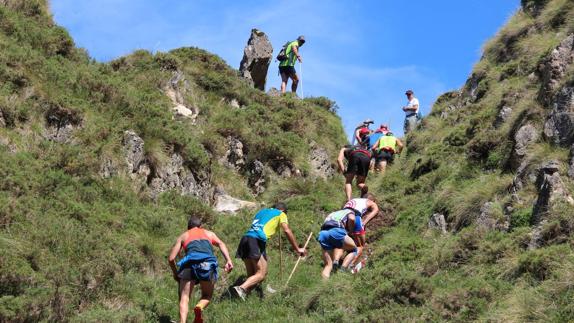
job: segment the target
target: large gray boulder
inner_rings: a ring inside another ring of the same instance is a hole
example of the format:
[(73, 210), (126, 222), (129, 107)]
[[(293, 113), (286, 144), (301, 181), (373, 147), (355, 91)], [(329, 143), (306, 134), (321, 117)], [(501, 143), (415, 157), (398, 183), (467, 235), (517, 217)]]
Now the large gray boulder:
[(244, 50), (244, 55), (239, 67), (240, 75), (249, 81), (256, 89), (264, 90), (266, 82), (268, 68), (271, 62), (273, 54), (273, 49), (270, 41), (265, 33), (256, 29), (251, 29), (251, 35)]
[(547, 138), (556, 144), (567, 147), (574, 143), (574, 86), (565, 86), (554, 97), (552, 104), (552, 109), (544, 125), (544, 133)]
[(574, 61), (574, 34), (571, 34), (563, 40), (544, 60), (539, 66), (538, 71), (542, 82), (542, 86), (539, 95), (539, 100), (548, 106), (554, 94), (561, 82), (568, 68)]

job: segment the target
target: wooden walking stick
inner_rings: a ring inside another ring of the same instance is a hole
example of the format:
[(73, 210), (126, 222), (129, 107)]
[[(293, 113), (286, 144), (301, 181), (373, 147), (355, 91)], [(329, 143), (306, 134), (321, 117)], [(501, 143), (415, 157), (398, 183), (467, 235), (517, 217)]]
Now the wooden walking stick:
[(280, 232), (279, 236), (279, 240), (280, 258), (280, 277), (281, 283), (283, 280), (283, 265), (282, 248), (282, 236)]
[[(295, 271), (298, 266), (299, 263), (302, 258), (300, 255), (285, 285), (284, 284), (284, 288), (286, 288)], [(306, 249), (309, 242), (312, 236), (312, 232), (310, 232), (310, 233), (303, 248)]]

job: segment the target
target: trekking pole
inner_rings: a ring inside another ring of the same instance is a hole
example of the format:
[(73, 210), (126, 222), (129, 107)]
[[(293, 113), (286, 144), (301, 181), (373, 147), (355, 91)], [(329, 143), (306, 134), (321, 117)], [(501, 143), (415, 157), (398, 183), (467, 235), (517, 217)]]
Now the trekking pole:
[(301, 77), (300, 75), (301, 89), (301, 98), (304, 99), (303, 82), (303, 76), (302, 67), (302, 63), (299, 64), (300, 73)]
[(283, 264), (282, 247), (282, 237), (280, 233), (279, 236), (279, 240), (280, 258), (280, 280), (283, 281)]
[[(299, 257), (289, 277), (288, 278), (287, 282), (285, 283), (284, 288), (286, 288), (295, 271), (299, 264), (302, 258), (302, 256), (299, 256)], [(310, 232), (310, 233), (303, 248), (306, 249), (309, 242), (312, 236), (312, 232)]]

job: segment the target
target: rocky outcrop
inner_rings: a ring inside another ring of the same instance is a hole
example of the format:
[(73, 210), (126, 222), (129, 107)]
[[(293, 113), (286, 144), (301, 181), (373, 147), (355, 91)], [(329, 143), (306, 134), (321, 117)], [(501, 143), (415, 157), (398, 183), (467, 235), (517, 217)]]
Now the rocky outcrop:
[(530, 124), (526, 124), (521, 127), (516, 133), (514, 137), (515, 144), (513, 151), (512, 160), (513, 168), (520, 167), (518, 166), (527, 154), (529, 146), (534, 143), (539, 139), (539, 132), (534, 126)]
[(129, 173), (136, 173), (139, 169), (145, 158), (144, 145), (143, 139), (138, 136), (134, 131), (128, 130), (124, 132), (122, 143), (124, 148), (125, 158), (127, 166)]
[(535, 169), (531, 165), (531, 159), (527, 157), (520, 162), (520, 164), (517, 169), (516, 174), (513, 180), (511, 191), (512, 193), (516, 193), (522, 189), (526, 185), (529, 183), (533, 184), (536, 180), (537, 176)]
[(175, 189), (181, 192), (182, 195), (186, 195), (195, 196), (207, 202), (210, 201), (211, 186), (207, 177), (201, 178), (196, 178), (197, 175), (192, 172), (188, 167), (184, 165), (184, 159), (179, 153), (173, 152), (167, 162), (156, 166), (149, 184), (150, 191), (152, 198), (156, 198), (160, 193)]
[(477, 227), (484, 230), (490, 231), (497, 230), (507, 232), (510, 226), (510, 219), (508, 215), (503, 213), (501, 207), (495, 203), (491, 202), (487, 202), (480, 208), (480, 213), (476, 221)]
[(552, 109), (548, 117), (544, 126), (544, 133), (547, 138), (556, 144), (567, 147), (574, 143), (574, 86), (564, 86), (554, 97), (552, 104)]
[(73, 138), (73, 134), (82, 124), (82, 119), (79, 112), (58, 106), (51, 106), (45, 115), (46, 127), (44, 134), (46, 139), (60, 143), (70, 143)]
[(533, 224), (538, 224), (549, 210), (553, 202), (560, 199), (574, 205), (574, 199), (572, 198), (563, 182), (559, 173), (559, 162), (554, 160), (545, 164), (539, 168), (539, 172), (536, 183), (538, 192), (538, 196), (533, 209), (532, 220)]
[(542, 85), (539, 95), (539, 100), (545, 104), (550, 104), (550, 100), (560, 84), (566, 72), (568, 66), (574, 62), (574, 34), (571, 34), (563, 40), (558, 47), (553, 50), (540, 65), (538, 69)]
[(230, 195), (226, 194), (224, 190), (220, 188), (216, 188), (214, 195), (214, 210), (218, 212), (234, 214), (242, 209), (249, 208), (249, 209), (254, 208), (258, 205), (253, 202), (241, 200), (230, 196)]
[(546, 217), (551, 210), (554, 203), (560, 200), (574, 206), (574, 201), (563, 182), (559, 173), (559, 162), (554, 160), (545, 164), (538, 169), (539, 173), (536, 183), (538, 192), (538, 196), (533, 209), (531, 221), (535, 227), (531, 233), (531, 239), (528, 246), (531, 249), (540, 247), (542, 243), (542, 233), (544, 225), (547, 222)]
[(266, 180), (265, 178), (266, 174), (264, 164), (258, 160), (254, 160), (254, 161), (248, 164), (247, 168), (248, 184), (249, 186), (255, 194), (260, 194), (264, 192), (266, 188)]
[(189, 119), (193, 123), (196, 119), (199, 113), (199, 109), (195, 107), (191, 106), (185, 104), (184, 95), (190, 91), (190, 87), (189, 82), (181, 71), (174, 71), (172, 78), (168, 82), (164, 89), (165, 93), (171, 101), (173, 105), (174, 118)]
[(485, 79), (485, 73), (481, 72), (477, 73), (473, 73), (469, 79), (467, 80), (462, 92), (462, 95), (465, 100), (463, 100), (465, 104), (477, 102), (479, 100), (485, 95), (488, 89), (488, 83)]
[(175, 189), (181, 192), (181, 194), (195, 196), (207, 202), (211, 200), (211, 185), (208, 174), (204, 174), (200, 171), (194, 171), (187, 166), (183, 158), (179, 153), (172, 151), (167, 161), (161, 162), (151, 162), (145, 154), (144, 147), (144, 141), (134, 132), (129, 130), (124, 132), (123, 144), (128, 173), (130, 177), (141, 185), (147, 185), (150, 194), (152, 198), (156, 198), (160, 193), (170, 190)]
[(319, 146), (316, 142), (310, 142), (311, 150), (309, 157), (309, 161), (311, 166), (310, 174), (315, 177), (326, 178), (331, 177), (335, 173), (335, 169), (330, 161), (329, 155), (327, 151), (324, 147)]
[(447, 224), (444, 215), (439, 213), (435, 213), (429, 218), (428, 225), (429, 229), (436, 230), (440, 231), (443, 235), (447, 233)]
[(251, 35), (244, 50), (244, 55), (240, 65), (239, 71), (241, 76), (249, 81), (256, 89), (264, 90), (266, 82), (268, 68), (272, 59), (273, 53), (273, 49), (270, 41), (265, 33), (256, 29), (251, 29)]
[(227, 139), (227, 149), (224, 156), (221, 161), (224, 165), (230, 168), (234, 169), (238, 171), (244, 169), (246, 161), (245, 156), (245, 149), (243, 143), (239, 139), (229, 136)]

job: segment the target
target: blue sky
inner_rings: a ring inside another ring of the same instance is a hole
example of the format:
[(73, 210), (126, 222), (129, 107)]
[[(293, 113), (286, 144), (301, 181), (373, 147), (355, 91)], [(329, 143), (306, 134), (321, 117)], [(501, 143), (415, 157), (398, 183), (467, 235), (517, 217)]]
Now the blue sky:
[[(301, 49), (303, 60), (303, 90), (305, 96), (327, 96), (338, 103), (346, 131), (350, 134), (355, 125), (365, 118), (372, 118), (378, 123), (389, 123), (396, 134), (402, 135), (402, 123), (405, 115), (400, 108), (406, 103), (404, 91), (411, 88), (420, 100), (423, 114), (428, 113), (436, 97), (445, 91), (460, 88), (481, 55), (481, 47), (510, 17), (518, 8), (520, 0), (413, 0), (409, 1), (381, 0), (348, 1), (344, 0), (236, 1), (212, 0), (101, 0), (95, 1), (51, 0), (51, 9), (57, 23), (67, 28), (78, 46), (86, 48), (92, 57), (100, 61), (107, 61), (141, 48), (153, 51), (165, 51), (184, 46), (196, 46), (217, 54), (233, 67), (238, 68), (251, 28), (257, 28), (267, 33), (277, 53), (283, 43), (303, 33), (308, 41)], [(277, 75), (277, 63), (273, 62), (269, 70), (267, 87), (279, 87), (280, 80)]]

